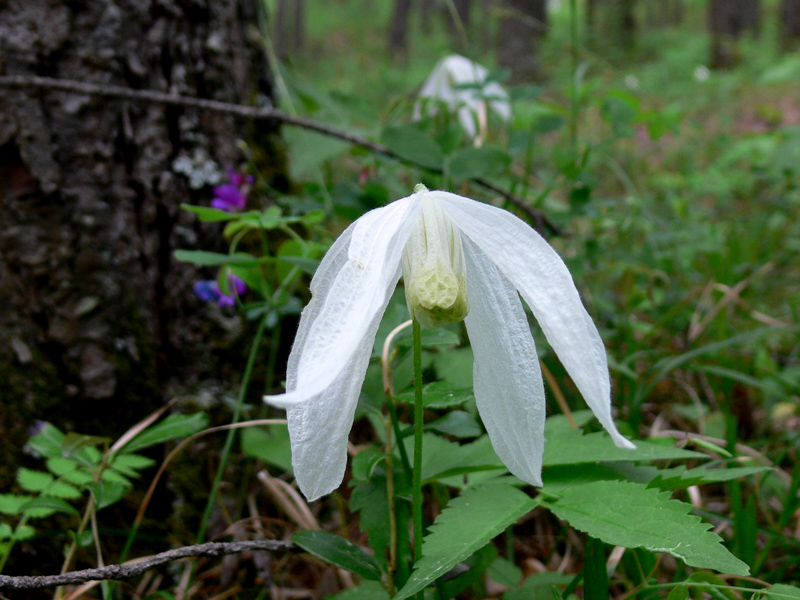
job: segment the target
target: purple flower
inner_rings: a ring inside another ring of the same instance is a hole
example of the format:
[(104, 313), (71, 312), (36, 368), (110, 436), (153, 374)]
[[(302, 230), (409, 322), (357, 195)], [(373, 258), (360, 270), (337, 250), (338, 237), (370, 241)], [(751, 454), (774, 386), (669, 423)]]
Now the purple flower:
[(233, 171), (234, 170), (228, 167), (228, 176), (231, 183), (225, 184), (218, 186), (213, 189), (214, 197), (211, 203), (212, 207), (228, 212), (238, 212), (244, 208), (247, 200), (247, 196), (250, 186), (253, 182), (253, 177)]
[(244, 281), (232, 273), (228, 275), (228, 284), (231, 295), (227, 295), (222, 293), (216, 280), (205, 280), (199, 281), (194, 284), (194, 292), (202, 301), (216, 301), (221, 308), (232, 307), (235, 305), (235, 298), (243, 295), (246, 291), (247, 287)]

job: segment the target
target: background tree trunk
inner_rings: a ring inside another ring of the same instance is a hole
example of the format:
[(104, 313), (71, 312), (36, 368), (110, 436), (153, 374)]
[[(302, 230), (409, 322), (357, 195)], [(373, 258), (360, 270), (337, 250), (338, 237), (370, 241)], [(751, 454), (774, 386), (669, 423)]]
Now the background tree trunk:
[(709, 7), (709, 27), (712, 37), (712, 45), (710, 61), (711, 68), (724, 68), (734, 66), (740, 59), (736, 43), (745, 31), (749, 31), (754, 35), (758, 35), (760, 31), (760, 0), (710, 0)]
[[(195, 269), (175, 261), (172, 252), (179, 247), (222, 249), (217, 228), (203, 228), (180, 208), (182, 203), (209, 203), (211, 187), (190, 186), (186, 177), (172, 169), (177, 158), (194, 165), (200, 175), (204, 164), (235, 165), (240, 158), (235, 144), (247, 125), (231, 117), (176, 107), (38, 90), (0, 90), (0, 294), (4, 306), (0, 318), (0, 388), (0, 431), (4, 450), (0, 456), (0, 490), (9, 488), (17, 467), (28, 459), (20, 453), (35, 419), (47, 420), (66, 430), (116, 437), (172, 395), (222, 373), (237, 378), (243, 360), (234, 348), (222, 352), (222, 328), (209, 318), (214, 310), (193, 296), (192, 285), (202, 277)], [(258, 22), (250, 0), (180, 3), (109, 0), (11, 0), (0, 4), (0, 68), (5, 75), (42, 75), (244, 103), (273, 95), (260, 49), (245, 42), (248, 24)], [(260, 126), (267, 144), (276, 131)], [(281, 166), (280, 156), (269, 146), (264, 150)]]
[(288, 61), (302, 53), (305, 43), (305, 0), (278, 0), (275, 12), (274, 34), (276, 54), (281, 61)]
[(470, 16), (471, 4), (470, 0), (453, 0), (453, 8), (456, 10), (454, 15), (450, 6), (445, 7), (445, 19), (452, 39), (455, 47), (461, 52), (465, 51), (468, 40), (464, 38), (464, 34), (468, 34), (470, 27)]
[[(634, 52), (636, 45), (637, 22), (636, 13), (636, 0), (588, 0), (586, 7), (586, 18), (588, 37), (592, 45), (598, 47), (615, 47), (626, 52)], [(652, 6), (648, 5), (648, 10), (653, 10)]]
[(389, 32), (389, 47), (395, 61), (404, 60), (407, 52), (408, 36), (408, 27), (409, 17), (412, 7), (412, 0), (395, 0), (395, 4)]
[(781, 4), (780, 13), (780, 28), (781, 46), (784, 51), (791, 51), (800, 47), (800, 0), (783, 0)]
[(545, 35), (547, 26), (546, 0), (505, 0), (502, 7), (503, 15), (500, 25), (499, 56), (499, 65), (511, 69), (511, 82), (529, 81), (534, 79), (539, 75), (540, 61), (537, 50), (539, 40)]

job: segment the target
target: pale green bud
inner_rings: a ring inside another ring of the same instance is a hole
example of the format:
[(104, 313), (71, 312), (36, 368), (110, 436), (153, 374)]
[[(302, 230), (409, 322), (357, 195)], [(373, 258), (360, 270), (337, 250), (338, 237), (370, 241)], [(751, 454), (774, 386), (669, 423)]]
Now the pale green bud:
[(434, 198), (424, 194), (420, 202), (420, 209), (403, 253), (403, 268), (406, 298), (409, 312), (424, 327), (431, 328), (447, 323), (458, 322), (464, 319), (469, 311), (466, 284), (466, 268), (462, 245), (461, 234), (444, 210)]

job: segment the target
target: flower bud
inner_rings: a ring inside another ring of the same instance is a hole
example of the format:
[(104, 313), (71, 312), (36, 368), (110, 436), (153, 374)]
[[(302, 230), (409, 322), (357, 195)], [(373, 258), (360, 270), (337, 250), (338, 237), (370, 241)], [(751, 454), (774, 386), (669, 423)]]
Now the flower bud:
[(423, 327), (432, 328), (447, 323), (458, 322), (464, 319), (469, 311), (466, 287), (466, 268), (460, 232), (437, 201), (432, 196), (424, 195), (420, 202), (420, 209), (404, 251), (402, 260), (406, 298), (409, 312)]

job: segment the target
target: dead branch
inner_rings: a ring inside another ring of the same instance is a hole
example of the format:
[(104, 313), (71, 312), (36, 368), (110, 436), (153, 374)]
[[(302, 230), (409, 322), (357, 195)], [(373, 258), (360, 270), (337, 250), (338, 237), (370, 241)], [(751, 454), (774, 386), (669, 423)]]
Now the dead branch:
[(120, 580), (135, 577), (156, 566), (189, 557), (215, 557), (247, 551), (260, 551), (291, 550), (295, 548), (294, 544), (288, 541), (268, 540), (256, 540), (236, 542), (212, 542), (182, 547), (167, 551), (145, 558), (116, 565), (70, 572), (58, 575), (46, 576), (12, 576), (0, 575), (0, 589), (40, 589), (99, 580)]
[[(318, 133), (343, 140), (394, 160), (428, 171), (440, 173), (441, 169), (432, 169), (398, 155), (387, 147), (337, 128), (331, 127), (312, 120), (288, 114), (271, 106), (254, 107), (155, 91), (131, 89), (122, 86), (94, 84), (85, 82), (46, 77), (22, 75), (0, 76), (0, 88), (33, 88), (87, 95), (117, 98), (125, 100), (155, 103), (196, 108), (202, 110), (224, 113), (257, 120), (272, 120), (314, 131)], [(562, 231), (541, 212), (532, 208), (520, 197), (484, 179), (480, 178), (471, 180), (476, 184), (499, 195), (509, 201), (530, 218), (535, 228), (543, 235), (546, 230), (556, 235), (561, 235)]]

